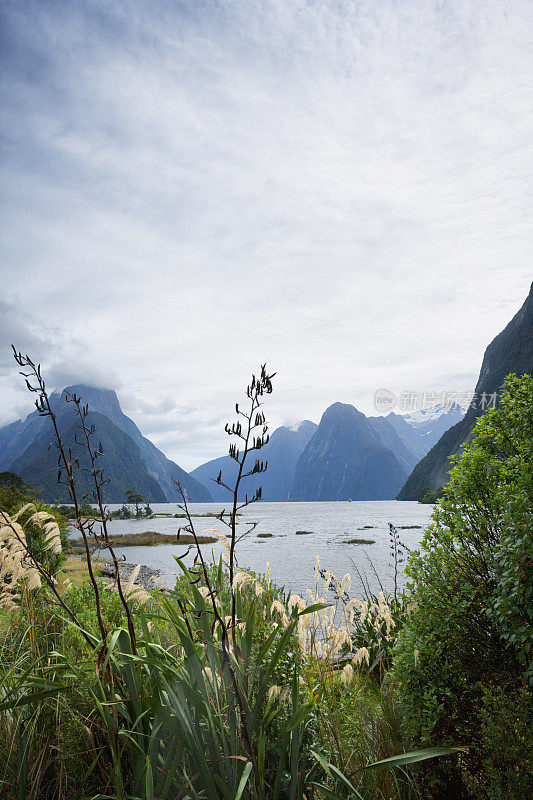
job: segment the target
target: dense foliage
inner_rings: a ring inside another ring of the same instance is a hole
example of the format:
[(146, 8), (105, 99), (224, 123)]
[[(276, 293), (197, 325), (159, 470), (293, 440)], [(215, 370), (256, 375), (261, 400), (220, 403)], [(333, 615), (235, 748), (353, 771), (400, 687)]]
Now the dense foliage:
[(0, 472), (0, 508), (10, 514), (15, 513), (20, 507), (26, 503), (31, 502), (37, 499), (37, 495), (34, 489), (28, 485), (17, 475), (11, 472)]
[(445, 796), (450, 796), (451, 785), (473, 797), (524, 797), (531, 780), (531, 696), (526, 691), (533, 678), (533, 379), (525, 374), (521, 379), (510, 375), (503, 388), (501, 404), (479, 419), (471, 442), (465, 446), (439, 504), (435, 508), (433, 524), (427, 529), (420, 551), (412, 555), (406, 571), (410, 577), (412, 610), (399, 634), (395, 652), (394, 673), (401, 701), (414, 736), (423, 742), (464, 744), (469, 748), (458, 773), (437, 775), (435, 789), (440, 781)]
[[(337, 611), (347, 608), (339, 591), (334, 606), (320, 602), (321, 579), (309, 600), (284, 594), (266, 577), (238, 571), (232, 589), (222, 562), (209, 569), (209, 583), (198, 584), (185, 568), (174, 588), (149, 594), (134, 584), (125, 588), (141, 635), (135, 657), (126, 630), (125, 612), (113, 585), (102, 586), (100, 601), (104, 623), (113, 633), (106, 661), (112, 667), (112, 685), (100, 663), (97, 649), (88, 647), (82, 630), (98, 643), (99, 626), (90, 585), (63, 587), (63, 597), (78, 621), (74, 626), (53, 605), (47, 591), (26, 590), (2, 637), (1, 652), (3, 703), (0, 707), (0, 774), (4, 795), (9, 798), (12, 787), (19, 787), (25, 798), (69, 798), (97, 796), (173, 798), (183, 796), (214, 798), (350, 798), (357, 787), (368, 798), (378, 798), (382, 790), (407, 798), (414, 790), (403, 776), (363, 769), (367, 764), (405, 749), (393, 700), (367, 677), (367, 662), (352, 649), (343, 627), (331, 623)], [(235, 598), (238, 623), (231, 636), (232, 670), (227, 669), (220, 646), (221, 629), (213, 617), (210, 591), (214, 591), (222, 619), (226, 618)], [(389, 610), (382, 599), (380, 613), (386, 618)], [(330, 573), (327, 580), (341, 585)], [(339, 764), (349, 778), (336, 771)]]

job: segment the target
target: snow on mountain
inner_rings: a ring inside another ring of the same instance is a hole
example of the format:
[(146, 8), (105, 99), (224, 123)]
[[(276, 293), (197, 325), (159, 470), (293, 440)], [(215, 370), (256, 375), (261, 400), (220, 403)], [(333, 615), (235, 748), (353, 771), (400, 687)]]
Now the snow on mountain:
[(425, 445), (426, 452), (433, 447), (443, 434), (450, 428), (460, 422), (463, 418), (465, 413), (459, 404), (455, 402), (449, 404), (437, 404), (403, 416), (404, 421), (419, 438)]
[(464, 411), (457, 403), (445, 404), (438, 403), (411, 413), (402, 415), (405, 421), (411, 426), (416, 428), (429, 422), (434, 421), (445, 415), (449, 415), (452, 417), (458, 417), (457, 421), (464, 416)]

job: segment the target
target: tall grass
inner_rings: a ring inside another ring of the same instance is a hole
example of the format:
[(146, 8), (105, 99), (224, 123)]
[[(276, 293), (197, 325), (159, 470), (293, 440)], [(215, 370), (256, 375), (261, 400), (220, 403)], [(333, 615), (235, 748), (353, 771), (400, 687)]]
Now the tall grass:
[[(316, 566), (315, 585), (306, 598), (281, 593), (269, 581), (238, 568), (237, 543), (251, 528), (239, 529), (241, 508), (260, 498), (261, 492), (240, 501), (240, 481), (267, 468), (258, 458), (252, 466), (246, 462), (249, 453), (260, 450), (268, 440), (265, 417), (259, 409), (262, 396), (271, 392), (271, 378), (264, 367), (247, 388), (248, 411), (235, 407), (240, 419), (226, 430), (243, 444), (230, 446), (230, 454), (238, 464), (238, 476), (230, 492), (229, 510), (218, 515), (229, 534), (217, 533), (227, 546), (227, 557), (214, 566), (205, 562), (186, 498), (182, 491), (182, 510), (186, 520), (184, 531), (194, 542), (195, 560), (187, 569), (181, 556), (175, 556), (182, 576), (174, 588), (152, 594), (131, 583), (124, 585), (106, 526), (107, 513), (101, 496), (105, 481), (96, 463), (100, 453), (91, 443), (95, 432), (86, 425), (87, 411), (79, 398), (72, 397), (95, 483), (92, 496), (77, 497), (74, 464), (61, 438), (40, 371), (28, 358), (17, 354), (17, 361), (33, 376), (39, 412), (50, 419), (56, 435), (60, 466), (73, 500), (90, 576), (87, 587), (59, 587), (51, 570), (38, 559), (30, 537), (22, 537), (15, 524), (7, 523), (22, 548), (26, 567), (39, 572), (40, 587), (23, 579), (20, 597), (2, 620), (0, 678), (0, 785), (7, 800), (70, 800), (81, 797), (159, 800), (312, 800), (351, 798), (408, 797), (413, 786), (397, 772), (384, 779), (374, 769), (377, 760), (403, 750), (396, 709), (369, 670), (373, 643), (391, 632), (395, 622), (384, 596), (371, 606), (348, 596), (350, 577), (340, 580)], [(115, 587), (104, 588), (91, 566), (91, 545), (110, 554), (115, 567)], [(398, 768), (437, 753), (403, 754), (387, 764)], [(82, 503), (96, 501), (102, 522), (81, 517)]]

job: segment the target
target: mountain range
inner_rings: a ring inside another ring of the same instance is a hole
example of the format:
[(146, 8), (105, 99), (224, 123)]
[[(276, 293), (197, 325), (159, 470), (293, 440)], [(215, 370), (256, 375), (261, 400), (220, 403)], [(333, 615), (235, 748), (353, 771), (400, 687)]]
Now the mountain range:
[[(269, 501), (393, 499), (418, 500), (427, 489), (438, 490), (447, 482), (451, 458), (471, 436), (478, 418), (484, 411), (483, 400), (496, 395), (508, 373), (533, 373), (533, 283), (529, 295), (521, 309), (486, 349), (472, 404), (465, 415), (457, 404), (446, 407), (436, 405), (413, 413), (367, 417), (350, 404), (335, 403), (325, 411), (318, 425), (306, 420), (293, 427), (282, 426), (273, 432), (269, 442), (259, 455), (269, 465), (266, 472), (248, 479), (243, 489), (250, 497), (261, 484), (264, 499)], [(51, 402), (64, 438), (83, 467), (87, 465), (85, 450), (75, 443), (77, 424), (72, 405), (64, 401), (66, 393), (77, 393), (89, 407), (89, 423), (94, 423), (104, 452), (100, 465), (109, 479), (104, 491), (106, 502), (124, 502), (126, 489), (136, 489), (153, 502), (177, 501), (175, 481), (179, 481), (192, 500), (203, 502), (228, 500), (228, 492), (212, 480), (221, 472), (224, 482), (231, 484), (235, 476), (236, 463), (227, 455), (198, 466), (190, 475), (169, 459), (151, 442), (143, 436), (133, 420), (124, 414), (115, 391), (77, 385), (52, 394)], [(0, 471), (13, 471), (26, 482), (42, 489), (43, 499), (69, 501), (67, 488), (57, 482), (57, 455), (53, 448), (50, 422), (35, 411), (26, 418), (0, 428)], [(82, 468), (78, 476), (81, 493), (91, 489), (89, 478)], [(256, 454), (252, 453), (247, 467), (252, 468)]]
[(471, 438), (478, 418), (484, 412), (491, 397), (497, 395), (507, 375), (513, 373), (520, 375), (525, 373), (533, 374), (533, 282), (528, 297), (521, 308), (505, 328), (486, 348), (478, 380), (475, 388), (474, 401), (469, 407), (463, 419), (445, 432), (422, 460), (416, 466), (398, 495), (399, 500), (418, 500), (427, 489), (437, 490), (446, 484), (451, 466), (450, 457), (460, 451), (461, 445)]
[[(455, 423), (463, 413), (458, 406), (433, 408), (432, 413), (404, 416), (391, 413), (386, 417), (367, 417), (351, 405), (336, 403), (325, 411), (319, 425), (307, 420), (291, 427), (283, 426), (276, 429), (259, 455), (268, 465), (267, 471), (246, 479), (240, 496), (251, 496), (260, 485), (263, 499), (270, 501), (363, 499), (391, 499), (397, 494), (415, 465), (435, 442), (443, 429)], [(229, 492), (214, 481), (220, 471), (225, 483), (231, 485), (236, 477), (236, 462), (228, 456), (217, 458), (198, 467), (189, 474), (167, 458), (152, 442), (143, 436), (133, 420), (124, 414), (115, 391), (76, 384), (51, 395), (50, 401), (65, 443), (71, 447), (82, 468), (76, 476), (80, 493), (90, 492), (92, 488), (86, 451), (74, 441), (79, 424), (72, 405), (66, 402), (66, 394), (78, 394), (89, 407), (88, 423), (94, 425), (104, 453), (99, 463), (109, 481), (103, 489), (106, 502), (123, 502), (128, 489), (135, 489), (152, 502), (177, 501), (176, 481), (180, 482), (192, 500), (202, 502), (229, 500)], [(25, 482), (40, 489), (44, 500), (69, 501), (68, 489), (57, 481), (57, 453), (52, 445), (51, 422), (34, 411), (24, 421), (20, 420), (0, 429), (0, 471), (16, 472)], [(257, 453), (251, 453), (246, 468), (252, 468)]]
[[(294, 500), (377, 500), (393, 498), (405, 480), (407, 472), (391, 447), (386, 445), (379, 427), (350, 404), (335, 403), (324, 412), (317, 430), (297, 462), (294, 479)], [(391, 426), (384, 419), (383, 428), (392, 435), (396, 435)]]
[[(269, 464), (266, 472), (251, 476), (244, 481), (242, 496), (246, 493), (250, 497), (258, 487), (262, 486), (262, 498), (271, 501), (287, 501), (292, 499), (291, 494), (294, 472), (298, 459), (319, 426), (314, 423), (306, 420), (293, 427), (282, 426), (274, 430), (269, 441), (259, 454), (253, 451), (244, 465), (249, 469), (254, 465), (257, 456)], [(229, 456), (224, 456), (210, 461), (198, 467), (191, 472), (191, 476), (208, 488), (214, 500), (222, 502), (227, 501), (229, 494), (227, 490), (214, 482), (220, 471), (224, 481), (231, 486), (237, 474), (237, 463)]]
[[(124, 414), (114, 391), (81, 385), (76, 385), (52, 394), (50, 400), (64, 443), (72, 448), (73, 456), (78, 459), (82, 468), (76, 475), (80, 494), (92, 490), (91, 478), (83, 469), (88, 466), (86, 449), (75, 443), (75, 436), (79, 431), (79, 421), (75, 416), (73, 404), (66, 402), (66, 393), (77, 393), (89, 407), (88, 425), (93, 423), (96, 429), (95, 447), (102, 444), (104, 454), (98, 462), (109, 482), (102, 488), (106, 502), (124, 502), (127, 489), (135, 489), (152, 502), (177, 501), (178, 495), (174, 479), (180, 482), (192, 500), (206, 502), (211, 500), (210, 492), (176, 464), (168, 459), (155, 445), (143, 436), (133, 421)], [(68, 488), (57, 482), (57, 453), (52, 443), (53, 436), (50, 420), (33, 411), (24, 421), (19, 420), (0, 429), (0, 471), (10, 471), (19, 475), (25, 482), (42, 490), (43, 500), (69, 502)]]
[[(416, 417), (409, 423), (400, 415), (390, 414), (386, 417), (367, 417), (350, 404), (335, 403), (325, 411), (318, 426), (306, 420), (291, 428), (283, 426), (274, 431), (268, 443), (259, 453), (261, 460), (269, 462), (267, 472), (247, 478), (243, 485), (241, 500), (246, 492), (250, 497), (257, 487), (261, 485), (263, 499), (269, 501), (304, 501), (391, 499), (395, 497), (413, 468), (440, 436), (441, 431), (454, 424), (464, 413), (455, 403), (449, 408), (441, 406), (434, 407), (430, 420)], [(208, 488), (214, 500), (223, 502), (228, 500), (228, 491), (214, 482), (220, 472), (224, 482), (231, 486), (237, 471), (236, 462), (228, 455), (206, 462), (192, 471), (191, 475)], [(253, 466), (257, 454), (252, 452), (247, 468)]]

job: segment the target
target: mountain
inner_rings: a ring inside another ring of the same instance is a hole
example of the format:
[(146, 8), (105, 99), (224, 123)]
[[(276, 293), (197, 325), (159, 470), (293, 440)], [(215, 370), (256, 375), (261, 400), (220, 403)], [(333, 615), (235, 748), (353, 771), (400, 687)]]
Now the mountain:
[(421, 458), (423, 458), (430, 448), (421, 436), (419, 431), (411, 425), (407, 423), (404, 416), (390, 412), (385, 418), (393, 428), (401, 441), (407, 449), (416, 459), (410, 471)]
[[(258, 486), (262, 486), (262, 498), (267, 501), (285, 501), (290, 500), (295, 468), (298, 459), (317, 428), (316, 424), (306, 420), (291, 428), (283, 426), (273, 432), (267, 445), (258, 453), (252, 453), (247, 461), (248, 470), (252, 467), (257, 457), (268, 462), (268, 469), (262, 474), (251, 476), (243, 482), (243, 497), (246, 492), (250, 498)], [(191, 476), (208, 488), (213, 499), (220, 502), (227, 502), (229, 495), (228, 491), (212, 481), (222, 470), (222, 479), (231, 486), (237, 475), (237, 463), (227, 455), (210, 461), (198, 467), (191, 472)]]
[[(65, 402), (65, 394), (76, 392), (89, 407), (96, 429), (96, 437), (102, 441), (105, 454), (100, 463), (110, 481), (105, 490), (106, 502), (123, 502), (126, 489), (134, 488), (154, 502), (177, 501), (177, 490), (171, 478), (179, 480), (192, 499), (205, 502), (211, 499), (208, 490), (168, 458), (141, 434), (134, 422), (122, 412), (116, 393), (112, 390), (76, 385), (51, 394), (50, 403), (58, 419), (64, 440), (77, 451), (74, 439), (77, 423), (72, 405)], [(57, 483), (57, 454), (48, 454), (48, 447), (52, 439), (50, 421), (34, 411), (23, 421), (17, 421), (0, 429), (0, 471), (9, 470), (23, 477), (28, 483), (43, 488), (43, 499), (67, 500)], [(87, 477), (80, 475), (79, 479), (84, 483)]]
[(392, 412), (385, 417), (381, 416), (368, 418), (383, 444), (391, 450), (402, 465), (410, 473), (446, 430), (463, 418), (464, 412), (458, 404), (453, 403), (449, 406), (436, 404), (427, 408), (405, 415), (399, 415)]
[(322, 501), (339, 500), (378, 500), (394, 498), (399, 488), (403, 483), (408, 472), (391, 450), (383, 442), (375, 426), (360, 412), (351, 405), (336, 402), (325, 411), (316, 431), (298, 460), (295, 471), (293, 499)]
[(131, 418), (124, 414), (115, 391), (78, 385), (69, 387), (65, 391), (78, 394), (89, 404), (90, 409), (104, 415), (132, 439), (139, 449), (142, 458), (149, 472), (162, 488), (167, 501), (174, 502), (180, 499), (174, 480), (179, 481), (187, 492), (192, 500), (199, 502), (209, 502), (212, 498), (209, 491), (175, 463), (170, 460), (149, 440), (143, 436)]
[[(464, 413), (458, 404), (453, 403), (449, 406), (437, 404), (413, 413), (402, 415), (391, 412), (385, 417), (368, 417), (373, 426), (385, 445), (391, 449), (401, 463), (410, 473), (418, 463), (438, 440), (443, 433), (462, 418)], [(391, 427), (396, 436), (391, 435)]]
[[(391, 450), (407, 473), (409, 474), (421, 457), (418, 452), (418, 448), (406, 443), (399, 434), (388, 418), (381, 416), (367, 418), (373, 429), (384, 446)], [(417, 442), (419, 438), (417, 433), (413, 433), (413, 441)]]
[[(28, 446), (39, 434), (43, 428), (43, 421), (36, 410), (26, 417), (25, 421), (19, 420), (0, 428), (0, 471), (4, 471), (8, 470), (10, 465), (16, 461), (24, 452)], [(51, 402), (55, 410), (55, 405)]]
[[(376, 499), (376, 491), (379, 499), (392, 498), (401, 484), (446, 428), (461, 418), (463, 412), (456, 404), (450, 410), (440, 405), (406, 417), (394, 414), (367, 418), (353, 407), (337, 403), (328, 410), (323, 418), (324, 426), (337, 409), (339, 413), (338, 428), (335, 433), (336, 438), (328, 453), (328, 470), (337, 478), (339, 474), (345, 474), (346, 485), (352, 487), (342, 499)], [(261, 452), (261, 459), (269, 463), (266, 473), (246, 479), (243, 492), (251, 496), (258, 486), (262, 486), (264, 500), (270, 501), (340, 499), (333, 496), (331, 487), (327, 489), (327, 497), (321, 494), (327, 484), (326, 473), (322, 476), (325, 483), (319, 485), (315, 479), (324, 467), (320, 457), (322, 445), (310, 449), (305, 470), (297, 466), (300, 457), (318, 431), (318, 426), (306, 420), (294, 428), (281, 427), (275, 430), (268, 444)], [(214, 500), (221, 502), (228, 501), (229, 492), (213, 482), (221, 470), (224, 482), (231, 486), (237, 474), (236, 462), (227, 455), (208, 462), (191, 471), (191, 475), (208, 488)], [(367, 484), (354, 483), (356, 467), (360, 470), (361, 463), (358, 459), (366, 458), (364, 449), (370, 443), (380, 450), (386, 475), (374, 475)], [(343, 429), (342, 409), (352, 410), (346, 413), (350, 423)], [(360, 429), (356, 437), (353, 430), (354, 415)], [(250, 457), (250, 468), (255, 459)], [(371, 485), (376, 479), (378, 486)]]
[(529, 294), (522, 307), (505, 328), (489, 345), (485, 352), (475, 392), (475, 403), (471, 405), (462, 420), (445, 432), (434, 446), (414, 469), (398, 496), (399, 500), (418, 500), (426, 489), (438, 489), (447, 483), (450, 466), (450, 457), (459, 452), (461, 445), (470, 439), (477, 420), (484, 410), (482, 403), (499, 391), (507, 375), (513, 373), (520, 375), (526, 373), (533, 374), (533, 282)]
[[(101, 414), (90, 412), (87, 418), (87, 424), (94, 424), (97, 431), (95, 445), (102, 443), (104, 454), (98, 461), (98, 467), (103, 467), (104, 475), (110, 478), (110, 483), (103, 487), (103, 495), (106, 502), (124, 502), (126, 490), (133, 487), (152, 502), (164, 502), (166, 498), (162, 488), (149, 473), (141, 457), (139, 449), (129, 437), (108, 419)], [(58, 457), (55, 446), (50, 447), (52, 438), (50, 429), (43, 429), (12, 467), (24, 482), (41, 490), (43, 499), (51, 501), (70, 502), (68, 488), (62, 483), (57, 483)], [(75, 468), (76, 485), (80, 497), (94, 488), (94, 484), (89, 474), (85, 471), (90, 465), (86, 449), (76, 444), (73, 438), (77, 432), (79, 438), (79, 422), (70, 411), (58, 418), (63, 440), (71, 445), (74, 458), (78, 459), (81, 469)]]
[(457, 403), (453, 402), (449, 406), (440, 404), (435, 404), (431, 406), (403, 416), (403, 418), (410, 428), (416, 432), (426, 452), (430, 450), (447, 430), (454, 425), (461, 421), (464, 416), (464, 411)]

